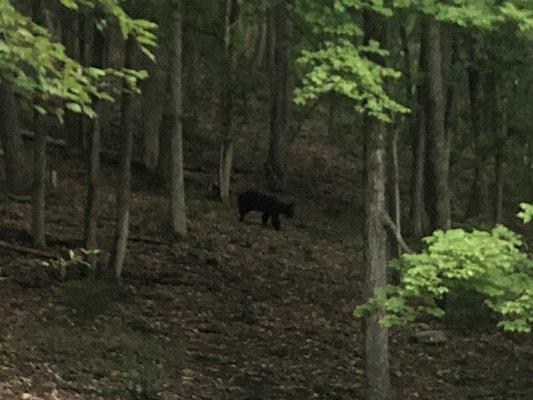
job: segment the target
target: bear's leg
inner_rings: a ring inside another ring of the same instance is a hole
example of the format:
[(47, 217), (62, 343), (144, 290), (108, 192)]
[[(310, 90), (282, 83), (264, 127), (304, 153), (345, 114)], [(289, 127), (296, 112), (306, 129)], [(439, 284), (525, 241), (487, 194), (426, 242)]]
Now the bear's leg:
[(271, 216), (269, 213), (265, 212), (266, 213), (263, 213), (262, 217), (262, 221), (263, 225), (266, 225), (268, 222)]
[(272, 217), (272, 224), (276, 230), (280, 230), (281, 226), (279, 216), (278, 214), (274, 214)]
[(247, 211), (242, 209), (239, 210), (240, 217), (239, 215), (239, 220), (242, 222), (244, 222), (245, 217), (247, 213)]

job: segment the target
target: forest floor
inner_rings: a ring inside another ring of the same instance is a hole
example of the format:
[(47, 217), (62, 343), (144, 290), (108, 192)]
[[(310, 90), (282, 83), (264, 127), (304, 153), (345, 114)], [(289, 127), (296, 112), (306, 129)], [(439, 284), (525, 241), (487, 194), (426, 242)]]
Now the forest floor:
[[(298, 205), (295, 219), (283, 220), (281, 232), (260, 225), (260, 215), (250, 215), (247, 223), (239, 223), (235, 207), (228, 209), (208, 197), (206, 188), (213, 178), (202, 158), (190, 163), (198, 167), (187, 173), (190, 231), (188, 240), (172, 244), (165, 231), (165, 202), (146, 176), (136, 173), (131, 218), (131, 236), (124, 283), (122, 288), (91, 281), (70, 280), (60, 283), (51, 279), (36, 257), (0, 247), (0, 399), (132, 399), (279, 400), (318, 399), (366, 399), (363, 374), (364, 342), (361, 322), (353, 318), (353, 310), (362, 298), (364, 271), (362, 260), (363, 211), (359, 167), (329, 149), (306, 141), (295, 148), (305, 147), (305, 154), (296, 154), (289, 192)], [(439, 321), (429, 321), (429, 327), (443, 331), (447, 342), (434, 346), (411, 340), (412, 327), (391, 330), (391, 373), (395, 399), (533, 399), (533, 349), (530, 338), (505, 334), (490, 325), (471, 333)], [(59, 171), (60, 188), (48, 196), (47, 229), (52, 238), (49, 252), (63, 255), (80, 241), (83, 227), (84, 171), (81, 162), (64, 162), (59, 153), (52, 157), (52, 166)], [(0, 241), (29, 246), (22, 236), (7, 234), (29, 228), (30, 205), (12, 201), (1, 210)], [(101, 248), (108, 251), (112, 233), (114, 206), (114, 167), (105, 166), (101, 216)], [(235, 175), (234, 191), (256, 185), (261, 172), (243, 163)]]

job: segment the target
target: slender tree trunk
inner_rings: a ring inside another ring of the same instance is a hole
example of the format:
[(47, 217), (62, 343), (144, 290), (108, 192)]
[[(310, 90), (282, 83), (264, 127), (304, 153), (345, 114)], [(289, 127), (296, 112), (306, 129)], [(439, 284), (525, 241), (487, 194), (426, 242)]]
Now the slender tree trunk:
[(180, 237), (185, 237), (187, 233), (184, 178), (183, 153), (182, 123), (181, 119), (182, 115), (182, 8), (182, 0), (173, 1), (171, 36), (170, 65), (169, 64), (170, 80), (171, 104), (173, 109), (172, 120), (172, 130), (170, 136), (170, 157), (171, 161), (170, 188), (170, 210), (172, 229), (174, 234)]
[(289, 50), (288, 45), (288, 13), (286, 0), (278, 0), (273, 7), (272, 30), (273, 39), (270, 43), (274, 45), (270, 77), (271, 98), (270, 133), (267, 166), (271, 189), (276, 190), (282, 190), (285, 185), (286, 177), (286, 168), (287, 140), (289, 124), (289, 115), (288, 115), (290, 96), (289, 86), (288, 57)]
[[(81, 35), (80, 28), (80, 23), (77, 12), (65, 9), (65, 10), (62, 16), (62, 38), (65, 49), (68, 56), (76, 60), (81, 60), (80, 53), (80, 39)], [(67, 145), (67, 150), (75, 152), (81, 148), (82, 142), (82, 136), (80, 136), (80, 127), (83, 117), (79, 114), (67, 110), (65, 116), (65, 129)]]
[(185, 138), (189, 137), (193, 137), (197, 134), (199, 118), (198, 117), (198, 109), (201, 107), (199, 103), (200, 99), (201, 69), (201, 57), (198, 43), (195, 38), (185, 36), (183, 61), (184, 93), (184, 97), (185, 101), (184, 108), (183, 133)]
[[(398, 229), (401, 233), (402, 226), (401, 221), (401, 205), (399, 172), (398, 149), (398, 145), (400, 130), (400, 126), (392, 126), (389, 131), (388, 156), (388, 192), (390, 214)], [(401, 257), (402, 253), (402, 249), (399, 243), (395, 240), (393, 240), (392, 245), (394, 257)]]
[[(93, 36), (88, 34), (88, 26), (90, 25), (87, 21), (89, 17), (83, 12), (78, 12), (78, 38), (79, 60), (82, 66), (88, 66), (90, 62), (89, 54), (90, 44), (88, 43), (88, 38)], [(89, 133), (87, 130), (89, 125), (87, 117), (80, 115), (79, 124), (77, 127), (77, 137), (80, 142), (78, 145), (84, 152), (89, 148)]]
[[(421, 238), (424, 234), (426, 230), (426, 206), (425, 201), (426, 173), (426, 116), (425, 107), (427, 91), (423, 81), (416, 86), (416, 98), (413, 96), (411, 104), (416, 104), (416, 118), (413, 123), (412, 129), (414, 133), (412, 143), (413, 161), (411, 187), (411, 201), (410, 216), (413, 234), (417, 238)], [(422, 35), (419, 56), (419, 68), (422, 72), (427, 69), (427, 65), (425, 57), (427, 43), (426, 38)], [(409, 49), (405, 38), (405, 47)]]
[(494, 186), (496, 192), (494, 196), (494, 222), (498, 224), (503, 222), (503, 192), (505, 180), (505, 143), (507, 139), (507, 105), (505, 99), (500, 104), (495, 103), (499, 110), (498, 115), (501, 115), (501, 124), (496, 127), (497, 131), (496, 136), (496, 157), (494, 165), (494, 173), (495, 181)]
[(223, 85), (222, 102), (221, 112), (222, 114), (221, 144), (219, 164), (219, 175), (218, 179), (220, 198), (224, 204), (229, 205), (229, 195), (233, 157), (233, 140), (232, 133), (233, 111), (233, 84), (235, 64), (234, 53), (232, 41), (232, 33), (233, 25), (231, 17), (234, 12), (233, 8), (237, 6), (235, 0), (226, 0), (225, 5), (225, 18), (223, 48), (226, 66), (226, 72), (225, 81)]
[(453, 74), (459, 59), (459, 52), (457, 42), (452, 43), (450, 66), (450, 70), (448, 72), (448, 76), (447, 81), (449, 82), (446, 94), (445, 110), (444, 125), (445, 127), (446, 143), (448, 159), (447, 163), (450, 164), (450, 158), (452, 142), (457, 128), (457, 106), (456, 85), (454, 81)]
[(336, 134), (335, 130), (336, 126), (335, 125), (336, 123), (335, 118), (337, 109), (338, 99), (335, 93), (331, 93), (329, 97), (328, 111), (327, 126), (327, 133), (328, 139), (332, 140)]
[(253, 70), (261, 69), (261, 64), (265, 58), (265, 50), (267, 47), (268, 24), (266, 12), (264, 2), (262, 2), (262, 13), (258, 24), (259, 28), (257, 34), (256, 41), (251, 59), (251, 63)]
[(419, 87), (420, 106), (416, 118), (416, 135), (412, 145), (413, 151), (413, 171), (411, 195), (412, 200), (410, 213), (411, 217), (413, 233), (415, 237), (420, 238), (425, 234), (425, 212), (426, 208), (425, 203), (424, 191), (426, 184), (425, 170), (426, 150), (426, 133), (425, 128), (426, 124), (425, 117), (425, 113), (423, 105), (422, 94), (423, 89)]
[[(171, 159), (170, 150), (171, 152), (170, 145), (171, 132), (173, 129), (173, 112), (172, 105), (170, 102), (170, 95), (164, 97), (166, 97), (167, 104), (164, 106), (163, 113), (159, 130), (159, 157), (157, 167), (157, 175), (163, 187), (170, 190)], [(167, 86), (168, 90), (170, 87), (168, 84)]]
[(429, 161), (428, 168), (427, 182), (428, 198), (433, 201), (425, 204), (434, 208), (430, 214), (431, 229), (449, 229), (451, 224), (449, 184), (449, 157), (444, 122), (444, 114), (445, 110), (443, 89), (441, 39), (439, 22), (430, 16), (423, 16), (422, 27), (422, 35), (428, 43), (422, 49), (425, 53), (424, 57), (427, 63), (427, 68), (425, 72), (424, 83), (427, 89), (426, 108), (426, 115), (427, 161)]
[(490, 219), (488, 175), (486, 170), (488, 145), (488, 139), (486, 130), (483, 121), (482, 107), (483, 97), (482, 78), (478, 71), (472, 66), (468, 71), (469, 89), (471, 120), (471, 127), (474, 138), (475, 152), (475, 164), (474, 179), (470, 203), (467, 212), (467, 217), (481, 216), (486, 222)]
[[(84, 241), (86, 249), (90, 250), (94, 250), (98, 248), (97, 232), (99, 202), (100, 160), (100, 142), (101, 128), (98, 116), (93, 122), (92, 130), (89, 135), (89, 152), (87, 158), (87, 183), (86, 202), (84, 222)], [(94, 256), (90, 263), (95, 267), (95, 260)]]
[[(34, 245), (44, 249), (46, 246), (45, 231), (45, 213), (46, 207), (45, 202), (46, 178), (46, 132), (38, 113), (36, 113), (33, 121), (35, 136), (33, 146), (33, 177), (32, 200), (32, 234)], [(40, 0), (32, 0), (32, 14), (34, 22), (44, 27), (46, 23), (43, 6)]]
[[(367, 142), (366, 212), (366, 229), (365, 252), (367, 268), (366, 275), (366, 296), (372, 296), (377, 288), (386, 284), (387, 280), (386, 268), (387, 264), (387, 235), (383, 222), (383, 214), (386, 210), (385, 187), (386, 159), (386, 129), (385, 124), (369, 116), (365, 116), (365, 135)], [(380, 324), (379, 320), (383, 314), (383, 310), (379, 309), (372, 312), (371, 316), (366, 319), (365, 345), (366, 363), (366, 375), (369, 385), (368, 400), (385, 400), (390, 399), (390, 388), (388, 346), (388, 329)], [(376, 40), (383, 46), (386, 39), (386, 27), (384, 18), (365, 10), (364, 15), (364, 22), (365, 42)], [(373, 60), (384, 65), (384, 60), (376, 55), (372, 55)]]
[[(100, 117), (103, 112), (103, 105), (100, 101), (96, 100), (94, 106), (96, 111), (97, 117), (93, 122), (92, 128), (89, 134), (89, 146), (87, 158), (87, 187), (84, 226), (84, 240), (86, 249), (91, 250), (98, 249), (97, 230), (100, 203), (99, 198), (100, 164), (101, 136), (102, 129)], [(103, 68), (106, 63), (106, 56), (104, 40), (103, 36), (99, 30), (94, 31), (93, 65), (98, 68)], [(95, 256), (91, 256), (89, 260), (94, 270), (97, 261)]]
[(25, 146), (19, 130), (18, 109), (14, 93), (10, 85), (5, 81), (0, 82), (0, 136), (3, 145), (5, 169), (7, 191), (14, 194), (26, 194), (30, 192), (31, 186), (31, 181), (28, 165)]
[[(131, 167), (133, 143), (132, 114), (132, 94), (129, 92), (126, 84), (124, 84), (121, 103), (121, 127), (123, 147), (121, 151), (120, 170), (120, 176), (117, 184), (116, 203), (116, 217), (113, 250), (112, 248), (110, 265), (114, 269), (117, 280), (121, 281), (123, 267), (126, 254), (129, 228), (129, 221), (131, 194)], [(135, 46), (135, 42), (133, 38), (129, 37), (126, 42), (125, 51), (125, 68), (132, 68), (132, 59)]]
[(161, 125), (165, 96), (164, 97), (165, 79), (165, 74), (166, 68), (163, 67), (162, 57), (161, 51), (157, 51), (155, 63), (149, 60), (146, 68), (150, 77), (142, 83), (142, 97), (141, 101), (142, 115), (142, 124), (144, 132), (143, 141), (143, 162), (148, 171), (155, 172), (159, 161), (160, 145), (159, 129)]
[(35, 135), (33, 147), (33, 179), (32, 202), (32, 233), (34, 245), (43, 249), (46, 247), (45, 232), (45, 192), (46, 186), (45, 182), (46, 172), (46, 132), (40, 122), (38, 116), (34, 120), (34, 125)]

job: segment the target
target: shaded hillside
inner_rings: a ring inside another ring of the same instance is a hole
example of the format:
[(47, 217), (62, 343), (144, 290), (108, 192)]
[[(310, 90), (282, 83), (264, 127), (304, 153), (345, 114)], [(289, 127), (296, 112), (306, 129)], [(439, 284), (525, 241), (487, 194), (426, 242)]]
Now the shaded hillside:
[[(206, 189), (213, 175), (208, 172), (189, 172), (187, 178), (189, 200), (190, 236), (185, 242), (171, 243), (165, 229), (165, 202), (141, 175), (136, 178), (132, 209), (132, 221), (124, 288), (107, 286), (88, 281), (59, 283), (50, 277), (34, 257), (0, 247), (0, 399), (229, 399), (234, 400), (303, 399), (366, 399), (363, 378), (364, 342), (361, 323), (352, 317), (354, 306), (362, 299), (364, 268), (362, 264), (362, 207), (358, 168), (332, 151), (303, 140), (297, 148), (305, 147), (306, 153), (297, 153), (294, 161), (299, 167), (291, 179), (292, 187), (286, 196), (297, 201), (297, 216), (283, 221), (280, 233), (260, 225), (259, 215), (249, 215), (249, 223), (239, 223), (236, 210), (226, 208), (208, 198)], [(432, 346), (410, 341), (411, 327), (393, 330), (391, 340), (393, 388), (397, 399), (525, 399), (531, 396), (532, 348), (523, 337), (503, 334), (492, 327), (482, 327), (485, 333), (467, 334), (433, 321), (431, 327), (442, 329), (448, 338), (445, 344)], [(76, 243), (82, 230), (82, 166), (75, 163), (56, 160), (60, 173), (60, 189), (50, 194), (47, 225), (50, 234), (64, 243)], [(109, 248), (113, 216), (113, 170), (107, 167), (101, 223), (103, 249)], [(17, 232), (28, 228), (29, 205), (11, 201), (2, 212), (2, 226)], [(236, 173), (235, 190), (255, 185), (262, 180), (256, 173)], [(12, 244), (28, 245), (12, 235), (0, 238)], [(68, 247), (52, 244), (49, 252), (64, 254)]]

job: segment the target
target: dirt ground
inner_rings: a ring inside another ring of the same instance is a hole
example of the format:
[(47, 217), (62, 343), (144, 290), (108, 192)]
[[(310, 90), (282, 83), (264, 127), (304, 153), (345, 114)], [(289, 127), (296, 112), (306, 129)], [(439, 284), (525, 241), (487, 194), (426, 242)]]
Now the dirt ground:
[[(281, 232), (260, 225), (260, 215), (250, 215), (247, 223), (239, 223), (235, 208), (226, 208), (208, 198), (206, 188), (213, 179), (201, 158), (186, 176), (189, 203), (190, 237), (185, 241), (173, 243), (166, 232), (166, 201), (142, 173), (136, 173), (129, 250), (123, 287), (85, 288), (74, 280), (61, 283), (50, 277), (37, 257), (0, 247), (0, 399), (132, 399), (279, 400), (318, 399), (365, 399), (364, 369), (364, 342), (361, 322), (353, 318), (353, 310), (362, 298), (364, 267), (362, 263), (363, 202), (359, 166), (330, 150), (308, 141), (305, 154), (296, 154), (287, 198), (297, 201), (296, 218), (282, 221)], [(533, 399), (533, 348), (529, 337), (505, 334), (491, 326), (469, 333), (438, 321), (429, 321), (430, 328), (442, 330), (448, 339), (441, 345), (430, 345), (411, 341), (411, 327), (391, 330), (391, 371), (394, 399)], [(60, 187), (48, 195), (47, 229), (52, 238), (49, 252), (62, 255), (80, 243), (83, 227), (83, 166), (77, 161), (63, 162), (58, 154), (52, 156), (52, 164), (59, 172)], [(29, 246), (23, 235), (14, 234), (30, 227), (30, 209), (27, 203), (11, 201), (1, 210), (0, 240), (13, 244)], [(105, 260), (112, 233), (114, 205), (114, 167), (104, 166), (101, 217), (101, 261)], [(242, 162), (235, 175), (234, 191), (258, 184), (260, 171)]]

